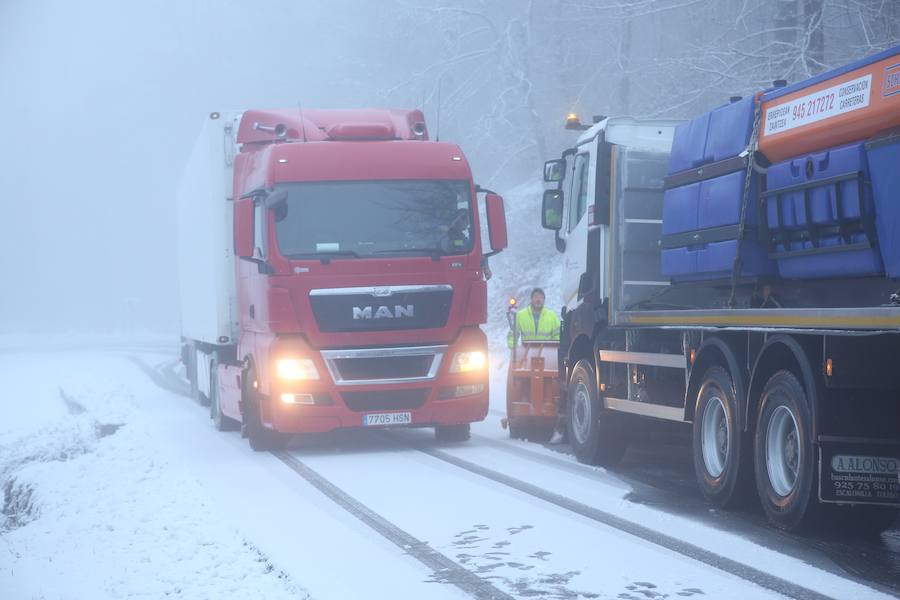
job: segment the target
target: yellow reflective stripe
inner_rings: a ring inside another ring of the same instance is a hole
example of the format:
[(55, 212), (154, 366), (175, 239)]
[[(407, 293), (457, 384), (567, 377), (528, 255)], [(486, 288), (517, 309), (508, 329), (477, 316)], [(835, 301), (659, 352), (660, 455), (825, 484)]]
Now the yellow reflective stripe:
[(823, 327), (830, 328), (851, 327), (870, 328), (887, 327), (900, 327), (900, 317), (890, 316), (877, 317), (869, 316), (797, 316), (783, 315), (761, 316), (734, 315), (712, 316), (634, 316), (628, 315), (623, 318), (628, 322), (634, 324), (673, 325), (738, 325), (761, 326), (800, 327)]

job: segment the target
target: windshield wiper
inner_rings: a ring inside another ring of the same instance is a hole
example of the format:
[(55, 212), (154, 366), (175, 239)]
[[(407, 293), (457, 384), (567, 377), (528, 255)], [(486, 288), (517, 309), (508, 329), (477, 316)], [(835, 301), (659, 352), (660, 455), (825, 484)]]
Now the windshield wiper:
[(372, 254), (400, 254), (423, 255), (430, 255), (435, 261), (445, 254), (443, 252), (440, 248), (409, 248), (405, 249), (401, 248), (397, 248), (393, 249), (386, 249), (373, 251)]
[(315, 259), (320, 260), (323, 264), (327, 264), (333, 258), (349, 257), (350, 258), (360, 258), (360, 256), (357, 252), (349, 250), (335, 250), (337, 251), (315, 252), (294, 254), (288, 255), (288, 259)]

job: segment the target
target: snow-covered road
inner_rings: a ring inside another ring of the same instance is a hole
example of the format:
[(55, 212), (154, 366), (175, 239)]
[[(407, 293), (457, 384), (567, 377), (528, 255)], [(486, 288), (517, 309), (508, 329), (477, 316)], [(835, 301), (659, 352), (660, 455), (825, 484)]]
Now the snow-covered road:
[[(628, 501), (629, 486), (616, 476), (532, 444), (508, 440), (495, 412), (473, 429), (473, 440), (462, 444), (436, 444), (429, 430), (402, 430), (319, 436), (297, 440), (285, 453), (254, 454), (237, 433), (217, 433), (209, 426), (206, 412), (183, 397), (173, 348), (139, 352), (132, 348), (90, 352), (69, 347), (55, 351), (5, 351), (0, 373), (5, 381), (0, 429), (0, 481), (4, 496), (0, 535), (0, 598), (297, 598), (615, 598), (886, 598), (891, 596), (701, 522)], [(494, 377), (493, 401), (502, 406), (502, 377)]]

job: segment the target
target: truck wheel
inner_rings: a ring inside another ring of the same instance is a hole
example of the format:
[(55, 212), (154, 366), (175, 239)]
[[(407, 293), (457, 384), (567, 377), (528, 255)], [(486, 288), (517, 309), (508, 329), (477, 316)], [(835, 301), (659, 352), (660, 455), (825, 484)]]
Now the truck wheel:
[(724, 507), (745, 497), (739, 493), (748, 481), (752, 467), (749, 460), (753, 453), (744, 447), (744, 438), (737, 423), (738, 407), (732, 380), (728, 372), (720, 366), (714, 366), (707, 370), (703, 377), (697, 398), (693, 423), (693, 462), (699, 486), (706, 499), (715, 506)]
[(568, 398), (567, 405), (569, 410), (568, 427), (568, 436), (573, 450), (579, 462), (609, 466), (616, 464), (622, 459), (627, 445), (626, 439), (621, 431), (616, 431), (610, 422), (609, 415), (603, 413), (601, 403), (597, 396), (596, 381), (593, 368), (587, 360), (581, 360), (575, 365), (568, 387)]
[(265, 452), (278, 450), (284, 448), (290, 439), (290, 435), (267, 428), (261, 423), (260, 406), (260, 395), (257, 391), (246, 385), (246, 382), (255, 380), (255, 375), (251, 372), (241, 379), (245, 383), (242, 394), (244, 399), (244, 415), (243, 431), (248, 439), (250, 447), (255, 451)]
[(210, 415), (214, 428), (218, 431), (234, 431), (239, 429), (240, 423), (222, 413), (219, 400), (218, 382), (216, 364), (214, 360), (210, 368)]
[(793, 373), (783, 370), (774, 374), (767, 382), (762, 393), (760, 409), (755, 435), (755, 476), (758, 494), (767, 517), (778, 528), (789, 531), (794, 531), (812, 523), (819, 509), (814, 493), (816, 476), (814, 450), (810, 435), (811, 418), (806, 393)]
[(444, 442), (458, 442), (465, 441), (470, 439), (470, 424), (462, 424), (458, 425), (440, 425), (435, 427), (435, 436), (436, 440)]

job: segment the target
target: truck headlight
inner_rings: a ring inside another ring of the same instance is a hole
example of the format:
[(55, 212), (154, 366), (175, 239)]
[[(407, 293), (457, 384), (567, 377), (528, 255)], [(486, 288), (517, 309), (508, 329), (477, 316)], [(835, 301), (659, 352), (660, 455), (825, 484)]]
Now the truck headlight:
[(469, 351), (467, 352), (457, 352), (453, 357), (449, 372), (452, 373), (468, 373), (483, 370), (487, 364), (487, 357), (485, 352), (481, 351)]
[(277, 378), (283, 380), (319, 380), (319, 375), (314, 363), (311, 359), (305, 359), (291, 358), (289, 359), (278, 359), (276, 362), (276, 370)]

